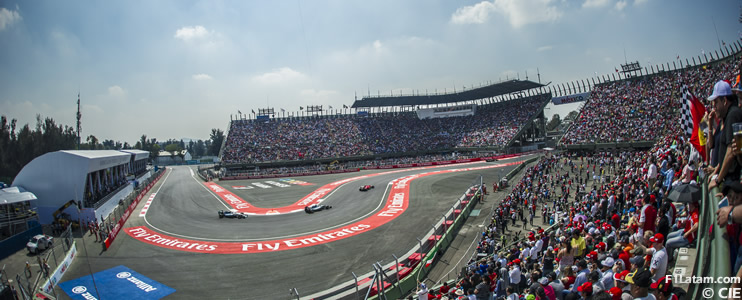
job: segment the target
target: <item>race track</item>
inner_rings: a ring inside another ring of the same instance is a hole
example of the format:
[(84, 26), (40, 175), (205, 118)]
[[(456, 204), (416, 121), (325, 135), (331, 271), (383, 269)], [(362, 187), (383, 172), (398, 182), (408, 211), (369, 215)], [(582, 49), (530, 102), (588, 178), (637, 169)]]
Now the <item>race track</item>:
[[(371, 265), (376, 262), (387, 263), (393, 261), (392, 254), (402, 256), (418, 244), (417, 238), (422, 238), (467, 188), (481, 174), (490, 189), (492, 182), (517, 166), (513, 162), (524, 161), (528, 156), (488, 163), (484, 162), (433, 167), (395, 170), (372, 170), (343, 174), (297, 177), (292, 180), (267, 179), (216, 182), (221, 188), (244, 200), (255, 211), (271, 208), (284, 211), (320, 188), (342, 180), (346, 180), (317, 200), (334, 208), (307, 215), (303, 210), (270, 215), (252, 214), (246, 219), (218, 219), (217, 211), (233, 208), (223, 197), (207, 186), (186, 166), (171, 167), (150, 192), (156, 193), (143, 218), (139, 215), (146, 201), (139, 204), (110, 249), (99, 253), (99, 249), (87, 249), (88, 254), (81, 252), (62, 281), (68, 280), (122, 265), (174, 289), (167, 299), (289, 299), (289, 289), (296, 288), (301, 296), (317, 293), (353, 279), (351, 272), (360, 275), (373, 271)], [(409, 198), (404, 212), (381, 223), (345, 236), (325, 235), (322, 242), (303, 244), (299, 247), (289, 247), (305, 237), (339, 230), (381, 214), (391, 201), (390, 190), (405, 176), (409, 176)], [(195, 251), (198, 246), (184, 249), (148, 242), (145, 231), (151, 236), (166, 237), (170, 240), (196, 242), (200, 245), (212, 245), (214, 250)], [(368, 192), (359, 192), (358, 187), (366, 184), (376, 186)], [(222, 250), (232, 245), (233, 252)], [(353, 181), (347, 180), (359, 176), (364, 177)]]

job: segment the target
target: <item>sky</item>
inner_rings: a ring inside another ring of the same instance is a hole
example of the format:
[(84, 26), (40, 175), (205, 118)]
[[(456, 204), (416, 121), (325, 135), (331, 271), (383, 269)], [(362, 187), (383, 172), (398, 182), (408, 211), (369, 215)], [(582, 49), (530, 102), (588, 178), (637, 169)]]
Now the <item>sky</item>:
[[(544, 83), (563, 83), (611, 73), (626, 61), (637, 61), (643, 65), (654, 65), (718, 50), (720, 41), (732, 42), (740, 38), (740, 1), (654, 0), (586, 0), (386, 1), (302, 1), (10, 1), (0, 0), (0, 114), (34, 128), (37, 114), (74, 127), (78, 91), (82, 102), (82, 137), (94, 135), (100, 140), (109, 139), (134, 144), (142, 134), (159, 139), (207, 139), (213, 127), (226, 131), (231, 115), (268, 107), (298, 112), (300, 106), (319, 105), (338, 107), (352, 104), (356, 95), (452, 90), (518, 77)], [(562, 117), (576, 105), (548, 108), (546, 116), (559, 112)]]

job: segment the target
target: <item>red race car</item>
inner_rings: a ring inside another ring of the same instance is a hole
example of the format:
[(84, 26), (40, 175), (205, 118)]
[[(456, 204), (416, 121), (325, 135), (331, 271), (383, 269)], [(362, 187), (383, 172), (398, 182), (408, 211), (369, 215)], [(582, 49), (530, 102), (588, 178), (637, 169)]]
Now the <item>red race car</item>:
[(372, 185), (364, 185), (359, 188), (359, 191), (367, 191), (374, 188), (374, 186)]

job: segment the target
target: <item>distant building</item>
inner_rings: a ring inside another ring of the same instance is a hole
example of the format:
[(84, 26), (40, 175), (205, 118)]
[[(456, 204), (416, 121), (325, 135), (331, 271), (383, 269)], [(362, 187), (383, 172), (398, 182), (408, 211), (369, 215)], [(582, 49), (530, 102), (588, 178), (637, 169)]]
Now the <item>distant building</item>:
[(173, 153), (166, 151), (160, 151), (158, 155), (155, 159), (155, 165), (167, 165), (186, 164), (187, 161), (192, 160), (191, 154), (186, 150), (180, 150), (182, 151)]

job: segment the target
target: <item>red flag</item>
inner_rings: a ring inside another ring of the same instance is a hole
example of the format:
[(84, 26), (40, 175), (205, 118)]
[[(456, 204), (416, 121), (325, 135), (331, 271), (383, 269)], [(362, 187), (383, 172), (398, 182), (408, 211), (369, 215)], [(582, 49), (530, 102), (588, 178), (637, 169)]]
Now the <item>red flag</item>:
[(706, 159), (706, 152), (705, 148), (706, 144), (706, 139), (700, 126), (701, 121), (706, 112), (704, 105), (693, 95), (688, 91), (689, 97), (689, 103), (691, 114), (693, 121), (693, 129), (691, 137), (690, 142), (699, 153), (705, 162)]
[(430, 259), (426, 261), (425, 268), (426, 268), (430, 267), (431, 263), (432, 265), (433, 259)]

